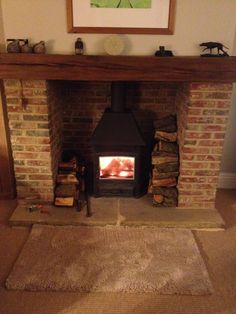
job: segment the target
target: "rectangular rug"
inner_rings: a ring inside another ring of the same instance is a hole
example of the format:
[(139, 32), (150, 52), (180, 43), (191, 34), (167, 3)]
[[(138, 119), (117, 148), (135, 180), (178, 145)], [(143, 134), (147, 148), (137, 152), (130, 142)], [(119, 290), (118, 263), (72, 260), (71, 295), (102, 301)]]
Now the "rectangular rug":
[(7, 289), (39, 291), (46, 290), (56, 291), (103, 292), (156, 292), (162, 294), (175, 294), (204, 295), (212, 292), (212, 286), (203, 260), (191, 231), (186, 229), (172, 229), (117, 227), (94, 227), (60, 226), (34, 225), (30, 234), (6, 282)]

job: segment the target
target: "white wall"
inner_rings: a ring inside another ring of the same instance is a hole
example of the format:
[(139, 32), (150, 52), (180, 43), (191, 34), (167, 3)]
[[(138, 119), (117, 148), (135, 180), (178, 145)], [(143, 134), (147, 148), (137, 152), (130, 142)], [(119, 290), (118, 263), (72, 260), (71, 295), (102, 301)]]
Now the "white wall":
[(0, 51), (3, 51), (5, 46), (5, 40), (4, 36), (3, 21), (2, 13), (1, 0), (0, 3)]
[[(176, 55), (199, 55), (201, 51), (199, 43), (210, 40), (223, 42), (227, 46), (232, 48), (236, 18), (236, 0), (177, 0), (175, 35), (123, 35), (127, 45), (126, 54), (137, 55), (152, 55), (160, 45), (164, 45), (174, 51)], [(104, 38), (108, 36), (104, 34), (68, 34), (66, 23), (66, 0), (1, 0), (5, 33), (5, 38), (29, 38), (33, 43), (44, 39), (47, 43), (49, 53), (74, 53), (74, 42), (76, 38), (81, 36), (86, 45), (87, 54), (104, 54), (103, 44)], [(145, 19), (139, 23), (145, 25)]]
[[(219, 182), (219, 186), (223, 188), (236, 188), (236, 84), (234, 84), (231, 107), (227, 129), (226, 136), (224, 144), (224, 148), (221, 168), (221, 172)], [(236, 55), (236, 31), (235, 35), (233, 47), (233, 52), (232, 50), (233, 55)]]
[[(126, 48), (123, 54), (136, 55), (153, 55), (160, 45), (163, 45), (167, 48), (173, 50), (174, 54), (183, 56), (192, 55), (199, 55), (201, 51), (199, 44), (205, 41), (218, 41), (223, 43), (230, 48), (228, 53), (236, 55), (236, 39), (233, 45), (236, 27), (236, 0), (177, 0), (175, 31), (173, 35), (122, 35), (126, 43)], [(0, 8), (0, 52), (5, 50), (1, 44), (4, 43), (3, 27), (5, 38), (27, 38), (33, 43), (43, 40), (46, 41), (48, 53), (70, 54), (74, 54), (74, 42), (77, 37), (82, 37), (86, 48), (86, 54), (104, 54), (103, 43), (105, 38), (110, 35), (102, 34), (71, 34), (67, 33), (66, 17), (66, 0), (0, 0), (2, 7), (3, 22), (1, 24), (1, 5)], [(236, 90), (233, 95), (232, 106), (224, 151), (222, 167), (224, 173), (235, 173), (236, 178), (236, 161), (234, 161), (236, 154), (236, 135), (234, 123), (236, 120)], [(140, 23), (145, 25), (145, 19)]]

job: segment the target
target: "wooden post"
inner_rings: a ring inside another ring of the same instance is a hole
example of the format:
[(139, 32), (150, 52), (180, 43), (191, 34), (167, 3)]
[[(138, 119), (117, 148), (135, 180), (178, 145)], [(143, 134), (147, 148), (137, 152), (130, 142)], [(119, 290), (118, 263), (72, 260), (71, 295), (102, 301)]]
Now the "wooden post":
[(4, 95), (3, 88), (3, 83), (0, 79), (0, 135), (1, 133), (0, 140), (0, 199), (6, 199), (11, 198), (11, 199), (15, 197), (15, 188), (13, 170), (12, 156), (10, 147), (9, 132), (7, 123), (7, 119), (6, 106), (3, 95)]

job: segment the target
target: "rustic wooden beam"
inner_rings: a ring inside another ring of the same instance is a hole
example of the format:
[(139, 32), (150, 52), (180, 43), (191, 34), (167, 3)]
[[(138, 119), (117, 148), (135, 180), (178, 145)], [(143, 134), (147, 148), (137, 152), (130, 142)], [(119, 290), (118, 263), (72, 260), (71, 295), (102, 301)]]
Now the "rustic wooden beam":
[(152, 81), (211, 82), (236, 82), (236, 57), (216, 57), (212, 58), (204, 57), (164, 57), (142, 56), (97, 56), (55, 55), (50, 55), (1, 53), (0, 56), (0, 78), (5, 79), (35, 79), (58, 80), (74, 80), (97, 81)]
[(3, 85), (0, 79), (0, 135), (1, 133), (0, 140), (0, 199), (11, 199), (15, 197), (15, 185), (13, 166), (12, 159), (12, 155), (10, 147), (10, 141), (9, 130), (7, 120), (7, 112), (4, 94)]

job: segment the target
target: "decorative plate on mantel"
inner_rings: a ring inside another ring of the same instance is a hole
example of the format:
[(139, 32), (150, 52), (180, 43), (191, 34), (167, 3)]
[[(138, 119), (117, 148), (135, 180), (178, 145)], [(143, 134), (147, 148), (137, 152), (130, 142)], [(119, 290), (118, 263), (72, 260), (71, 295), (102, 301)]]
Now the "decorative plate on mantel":
[(121, 37), (122, 36), (116, 35), (112, 35), (108, 37), (107, 37), (104, 42), (104, 48), (107, 54), (112, 55), (119, 55), (123, 52), (124, 48), (125, 47), (124, 42)]

